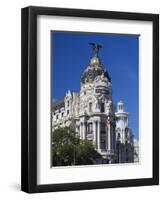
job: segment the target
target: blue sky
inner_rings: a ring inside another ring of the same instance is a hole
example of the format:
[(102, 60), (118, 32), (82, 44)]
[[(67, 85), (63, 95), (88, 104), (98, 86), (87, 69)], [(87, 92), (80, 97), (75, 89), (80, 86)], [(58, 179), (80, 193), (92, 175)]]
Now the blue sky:
[(90, 58), (92, 54), (92, 50), (89, 44), (91, 42), (98, 43), (103, 46), (100, 50), (100, 57), (104, 66), (108, 71), (112, 79), (113, 101), (115, 105), (119, 100), (123, 100), (125, 104), (126, 111), (130, 113), (129, 120), (130, 126), (132, 129), (134, 134), (138, 139), (138, 44), (138, 35), (105, 34), (84, 33), (66, 32), (52, 32), (51, 44), (52, 56), (52, 97), (56, 99), (60, 99), (65, 96), (65, 94), (68, 90), (72, 91), (79, 92), (80, 88), (80, 79), (83, 72), (88, 65)]

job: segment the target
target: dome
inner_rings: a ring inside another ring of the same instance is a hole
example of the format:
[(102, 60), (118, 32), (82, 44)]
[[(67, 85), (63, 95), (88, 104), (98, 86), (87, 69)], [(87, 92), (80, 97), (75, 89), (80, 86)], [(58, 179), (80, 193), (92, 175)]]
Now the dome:
[(102, 75), (107, 78), (110, 83), (111, 81), (111, 79), (106, 69), (102, 67), (104, 66), (101, 65), (100, 59), (98, 57), (94, 57), (90, 60), (90, 64), (84, 72), (81, 78), (81, 83), (85, 84), (86, 83), (92, 83), (95, 79), (97, 76), (101, 76)]
[(90, 62), (91, 65), (100, 65), (100, 59), (97, 57), (93, 57)]
[(123, 101), (121, 100), (116, 104), (120, 105), (124, 105)]

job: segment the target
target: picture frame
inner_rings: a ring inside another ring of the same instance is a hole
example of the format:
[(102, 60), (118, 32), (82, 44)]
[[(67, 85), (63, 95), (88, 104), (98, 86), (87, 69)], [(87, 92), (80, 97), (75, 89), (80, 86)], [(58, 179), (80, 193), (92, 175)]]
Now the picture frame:
[[(74, 9), (60, 8), (40, 7), (30, 6), (22, 9), (21, 14), (21, 93), (21, 190), (28, 193), (50, 192), (74, 190), (97, 189), (107, 188), (124, 187), (138, 186), (159, 185), (159, 14), (134, 13), (109, 11), (90, 10)], [(151, 113), (152, 117), (151, 142), (151, 153), (152, 161), (151, 165), (152, 175), (151, 177), (145, 177), (141, 176), (138, 178), (131, 178), (107, 180), (102, 179), (89, 181), (85, 178), (85, 181), (72, 181), (59, 183), (52, 183), (38, 184), (38, 154), (39, 148), (38, 139), (39, 135), (38, 122), (38, 85), (39, 73), (38, 50), (38, 33), (41, 29), (37, 28), (39, 24), (37, 20), (39, 16), (56, 17), (63, 17), (63, 21), (70, 16), (73, 23), (73, 18), (79, 18), (87, 20), (93, 19), (95, 20), (105, 20), (105, 24), (109, 20), (113, 20), (112, 23), (116, 20), (120, 20), (129, 21), (130, 23), (135, 22), (138, 24), (144, 22), (151, 22), (152, 38), (151, 42), (152, 46), (152, 60), (151, 64), (152, 68), (152, 82), (149, 86), (148, 90), (151, 90), (151, 100), (152, 104)]]

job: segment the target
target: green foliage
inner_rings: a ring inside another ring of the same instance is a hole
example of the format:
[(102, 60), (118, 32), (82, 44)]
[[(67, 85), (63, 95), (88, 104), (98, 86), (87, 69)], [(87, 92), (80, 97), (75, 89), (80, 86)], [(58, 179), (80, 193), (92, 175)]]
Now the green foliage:
[(52, 137), (52, 154), (53, 166), (58, 166), (77, 165), (82, 165), (95, 164), (96, 160), (96, 159), (101, 158), (100, 154), (95, 150), (93, 145), (90, 141), (86, 140), (80, 140), (80, 139), (77, 135), (74, 129), (70, 127), (66, 127), (64, 128), (59, 128), (54, 131)]

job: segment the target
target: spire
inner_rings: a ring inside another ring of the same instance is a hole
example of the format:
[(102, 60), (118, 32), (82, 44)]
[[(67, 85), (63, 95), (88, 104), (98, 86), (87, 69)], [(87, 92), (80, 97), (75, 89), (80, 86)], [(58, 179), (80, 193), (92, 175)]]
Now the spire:
[(99, 57), (99, 49), (103, 47), (99, 44), (95, 43), (90, 43), (90, 44), (92, 47), (93, 53), (93, 57)]

